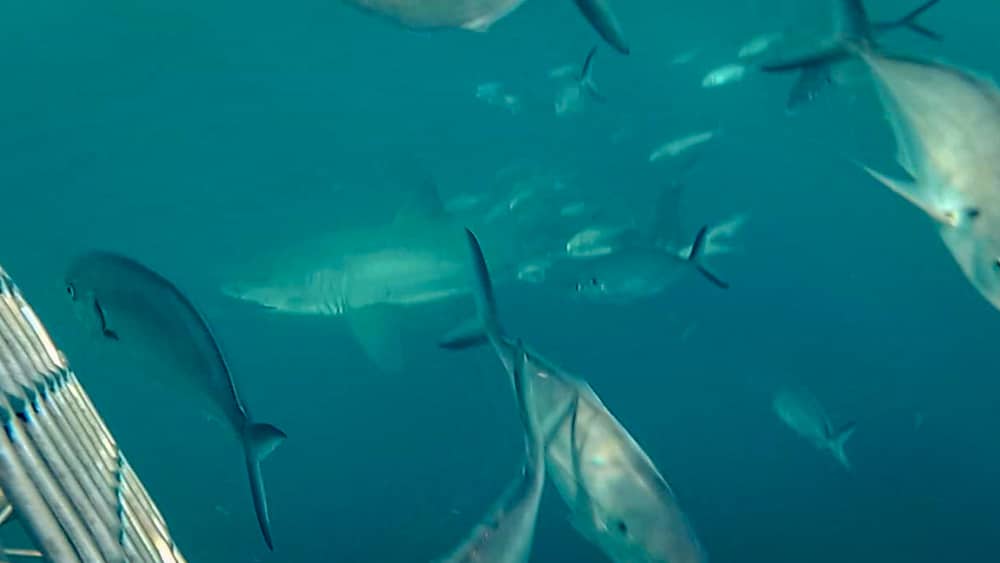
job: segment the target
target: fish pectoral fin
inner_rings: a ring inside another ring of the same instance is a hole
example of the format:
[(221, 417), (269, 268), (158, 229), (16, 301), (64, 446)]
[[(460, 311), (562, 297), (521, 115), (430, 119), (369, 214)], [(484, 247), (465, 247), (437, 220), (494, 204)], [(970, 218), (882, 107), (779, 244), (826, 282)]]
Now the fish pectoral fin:
[(861, 166), (870, 176), (919, 209), (942, 226), (955, 227), (958, 223), (958, 216), (954, 211), (941, 209), (923, 199), (918, 193), (917, 185), (914, 181), (901, 180), (890, 177), (862, 164)]
[(383, 372), (392, 374), (401, 372), (403, 368), (401, 335), (395, 321), (396, 308), (388, 305), (376, 305), (348, 311), (344, 315), (356, 340), (370, 360)]
[(100, 329), (103, 337), (111, 340), (118, 341), (120, 340), (118, 334), (108, 327), (107, 317), (104, 310), (101, 306), (99, 302), (95, 299), (93, 303), (94, 309), (100, 324)]

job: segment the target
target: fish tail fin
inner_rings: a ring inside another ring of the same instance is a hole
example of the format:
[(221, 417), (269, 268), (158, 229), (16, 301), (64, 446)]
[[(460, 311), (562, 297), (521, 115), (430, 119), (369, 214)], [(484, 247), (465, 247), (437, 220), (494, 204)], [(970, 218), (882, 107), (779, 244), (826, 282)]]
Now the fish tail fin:
[(273, 550), (273, 543), (266, 494), (260, 467), (260, 463), (286, 439), (286, 434), (276, 427), (265, 423), (250, 423), (245, 429), (243, 435), (244, 448), (253, 501), (259, 525), (265, 541), (269, 549)]
[(879, 23), (874, 26), (877, 30), (884, 31), (897, 28), (905, 28), (913, 32), (933, 40), (940, 41), (944, 38), (938, 33), (924, 26), (917, 21), (920, 16), (941, 1), (939, 0), (928, 0), (900, 18), (891, 22)]
[(704, 250), (708, 233), (708, 226), (702, 226), (699, 230), (693, 242), (690, 251), (685, 259), (694, 266), (705, 278), (718, 287), (722, 289), (727, 289), (730, 287), (728, 283), (724, 281), (709, 270), (700, 260)]
[(831, 448), (836, 459), (849, 471), (853, 468), (845, 450), (846, 443), (854, 433), (857, 427), (856, 422), (849, 422), (840, 428), (831, 438)]
[(626, 55), (630, 54), (630, 49), (625, 38), (624, 32), (614, 13), (606, 1), (602, 0), (574, 0), (579, 10), (603, 39), (620, 53)]
[(598, 48), (594, 45), (589, 52), (582, 67), (581, 73), (579, 79), (579, 83), (582, 89), (587, 92), (589, 96), (600, 102), (606, 102), (607, 98), (599, 91), (593, 78), (593, 61)]
[(469, 247), (474, 277), (474, 286), (473, 290), (478, 320), (482, 331), (490, 341), (496, 342), (504, 335), (498, 316), (493, 286), (488, 267), (478, 239), (470, 229), (465, 230)]

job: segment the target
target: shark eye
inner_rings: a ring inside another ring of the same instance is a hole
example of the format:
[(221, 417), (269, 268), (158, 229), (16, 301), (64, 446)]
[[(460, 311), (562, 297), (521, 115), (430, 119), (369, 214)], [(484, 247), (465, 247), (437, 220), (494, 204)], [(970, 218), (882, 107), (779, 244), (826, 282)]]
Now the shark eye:
[(595, 286), (599, 285), (599, 282), (597, 278), (591, 278), (590, 282), (591, 284), (591, 285)]
[(1000, 273), (1000, 258), (995, 258), (992, 264), (992, 265), (994, 272), (999, 273)]
[(628, 533), (628, 528), (625, 522), (621, 520), (617, 522), (617, 529), (620, 533), (624, 535)]
[(66, 286), (66, 291), (70, 298), (75, 300), (76, 296), (76, 290), (74, 284), (70, 283), (69, 282)]

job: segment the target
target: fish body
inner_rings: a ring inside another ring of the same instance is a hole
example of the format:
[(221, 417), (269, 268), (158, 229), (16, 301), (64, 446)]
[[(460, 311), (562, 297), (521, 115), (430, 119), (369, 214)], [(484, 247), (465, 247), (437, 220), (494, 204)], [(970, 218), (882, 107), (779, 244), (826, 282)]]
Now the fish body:
[(762, 34), (754, 37), (741, 46), (736, 56), (740, 59), (747, 59), (757, 57), (766, 52), (773, 44), (782, 39), (783, 33), (770, 33)]
[[(467, 232), (477, 282), (475, 296), (477, 305), (479, 337), (468, 333), (455, 333), (445, 347), (455, 348), (489, 342), (508, 372), (513, 373), (519, 355), (523, 354), (524, 372), (532, 390), (531, 405), (541, 427), (552, 433), (547, 455), (548, 474), (570, 509), (576, 529), (616, 563), (703, 563), (706, 557), (690, 523), (665, 479), (643, 450), (582, 379), (568, 373), (504, 334), (497, 318), (492, 286), (484, 257), (475, 236)], [(572, 404), (571, 416), (561, 415), (571, 408)]]
[(845, 451), (845, 444), (855, 430), (855, 425), (851, 422), (838, 430), (834, 428), (824, 408), (812, 394), (805, 391), (780, 390), (774, 397), (772, 406), (779, 419), (800, 436), (806, 439), (816, 448), (830, 453), (845, 469), (850, 470), (851, 465)]
[[(525, 436), (526, 461), (521, 475), (508, 489), (483, 520), (451, 554), (439, 560), (440, 563), (527, 563), (530, 558), (540, 501), (543, 493), (545, 480), (545, 460), (551, 432), (543, 431), (531, 407), (532, 383), (526, 376), (526, 354), (520, 344), (516, 342), (511, 373), (519, 416)], [(562, 417), (567, 418), (575, 416), (576, 402), (571, 402)]]
[(722, 86), (740, 81), (745, 77), (747, 69), (745, 65), (734, 63), (730, 63), (719, 67), (712, 70), (703, 78), (702, 87), (707, 88), (713, 88)]
[(876, 81), (882, 102), (888, 113), (898, 148), (898, 162), (912, 179), (895, 179), (868, 169), (874, 177), (926, 213), (934, 222), (945, 244), (969, 281), (994, 307), (1000, 308), (1000, 90), (990, 81), (954, 67), (941, 64), (867, 52), (862, 55)]
[(655, 162), (667, 157), (675, 157), (693, 148), (708, 142), (712, 140), (717, 134), (717, 130), (708, 130), (691, 134), (677, 139), (673, 139), (660, 145), (651, 152), (649, 156), (649, 162)]
[(650, 247), (630, 247), (577, 262), (578, 276), (574, 290), (578, 296), (588, 301), (622, 304), (650, 298), (661, 293), (668, 287), (672, 286), (687, 273), (694, 271), (683, 257), (660, 248)]
[(206, 408), (219, 419), (227, 422), (226, 426), (243, 446), (258, 520), (268, 546), (272, 545), (266, 498), (259, 463), (285, 439), (284, 433), (271, 425), (255, 422), (241, 398), (227, 363), (207, 323), (194, 306), (169, 280), (130, 258), (108, 252), (93, 252), (80, 257), (70, 267), (66, 276), (66, 288), (78, 317), (105, 341), (125, 350), (149, 367), (149, 373), (161, 375), (169, 387), (185, 389), (184, 396)]
[(625, 225), (607, 225), (589, 226), (577, 232), (566, 242), (565, 249), (566, 255), (572, 258), (585, 258), (603, 256), (613, 253), (618, 249), (633, 243), (641, 237), (635, 225), (627, 224)]

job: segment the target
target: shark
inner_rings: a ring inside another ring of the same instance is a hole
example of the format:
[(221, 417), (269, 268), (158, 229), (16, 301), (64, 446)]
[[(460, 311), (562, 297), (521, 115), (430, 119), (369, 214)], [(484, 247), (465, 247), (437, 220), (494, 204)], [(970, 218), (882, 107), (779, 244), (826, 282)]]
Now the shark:
[(920, 24), (917, 19), (941, 0), (929, 0), (896, 20), (875, 23), (870, 20), (862, 0), (834, 0), (835, 35), (816, 51), (804, 56), (763, 64), (760, 68), (765, 72), (774, 73), (799, 72), (798, 77), (791, 90), (786, 103), (786, 111), (795, 112), (807, 103), (817, 98), (828, 85), (833, 82), (832, 70), (835, 65), (855, 58), (855, 51), (849, 45), (862, 44), (874, 47), (879, 37), (893, 30), (906, 29), (923, 36), (938, 41), (942, 39), (941, 35)]
[(850, 471), (852, 467), (845, 450), (846, 443), (853, 434), (857, 424), (850, 422), (838, 428), (834, 428), (824, 408), (812, 394), (802, 390), (794, 390), (782, 389), (773, 398), (772, 406), (779, 419), (795, 432), (810, 442), (818, 449), (830, 452), (834, 457), (846, 470)]
[[(510, 374), (514, 387), (519, 417), (525, 434), (526, 459), (521, 475), (508, 489), (496, 504), (460, 545), (444, 558), (438, 559), (435, 563), (527, 563), (530, 559), (536, 523), (545, 482), (545, 453), (552, 436), (544, 434), (529, 407), (531, 388), (524, 374), (528, 355), (518, 341), (513, 369)], [(577, 404), (575, 400), (568, 405), (564, 418), (574, 416)]]
[(273, 254), (258, 257), (244, 276), (222, 284), (221, 291), (226, 295), (282, 314), (338, 317), (344, 319), (369, 358), (382, 370), (389, 373), (400, 372), (403, 362), (401, 341), (395, 317), (400, 310), (448, 300), (469, 294), (466, 253), (461, 243), (461, 228), (452, 215), (446, 212), (434, 184), (426, 180), (411, 193), (409, 202), (401, 206), (392, 222), (338, 230), (292, 244)]
[(471, 256), (475, 283), (476, 318), (457, 328), (442, 339), (441, 346), (447, 349), (460, 349), (485, 344), (492, 347), (509, 374), (520, 368), (532, 391), (529, 406), (544, 430), (552, 435), (546, 458), (547, 473), (569, 508), (573, 525), (581, 534), (616, 563), (704, 563), (706, 556), (690, 522), (670, 487), (651, 459), (583, 379), (566, 371), (506, 334), (500, 323), (490, 273), (477, 236), (467, 229), (466, 238)]
[[(479, 32), (486, 32), (498, 21), (509, 15), (523, 4), (526, 0), (345, 0), (350, 4), (372, 13), (379, 14), (408, 28), (421, 30), (440, 29), (462, 29)], [(621, 25), (608, 0), (573, 0), (579, 11), (602, 38), (622, 54), (629, 54), (630, 48)]]

